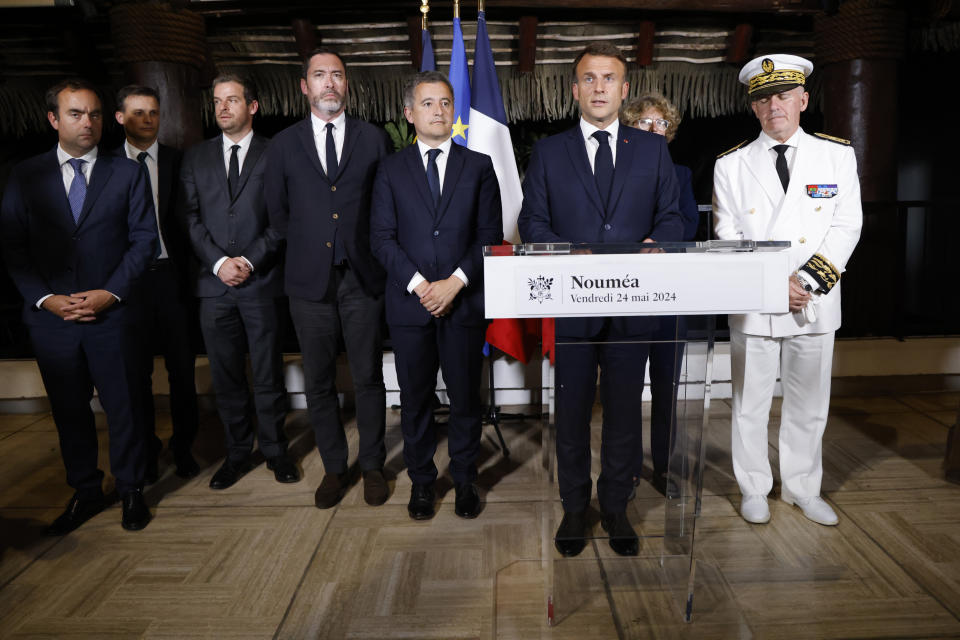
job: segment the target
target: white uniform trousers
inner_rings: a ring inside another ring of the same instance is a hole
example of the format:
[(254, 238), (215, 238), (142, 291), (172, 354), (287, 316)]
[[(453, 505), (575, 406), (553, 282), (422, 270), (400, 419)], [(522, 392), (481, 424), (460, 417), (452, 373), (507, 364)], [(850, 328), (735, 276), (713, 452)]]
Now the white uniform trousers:
[(732, 405), (732, 456), (735, 475), (743, 495), (767, 495), (772, 489), (773, 478), (768, 455), (768, 420), (779, 364), (783, 395), (779, 441), (780, 474), (782, 486), (796, 497), (819, 496), (822, 477), (822, 437), (828, 416), (834, 336), (834, 332), (773, 338), (747, 334), (731, 329)]

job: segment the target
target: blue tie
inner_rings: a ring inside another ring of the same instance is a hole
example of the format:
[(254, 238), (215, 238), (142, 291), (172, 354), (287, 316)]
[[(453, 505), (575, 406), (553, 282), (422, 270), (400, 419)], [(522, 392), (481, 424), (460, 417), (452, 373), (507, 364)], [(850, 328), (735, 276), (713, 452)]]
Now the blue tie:
[(87, 183), (82, 171), (82, 167), (87, 161), (74, 158), (67, 161), (74, 168), (74, 177), (70, 185), (68, 195), (68, 199), (75, 224), (77, 223), (82, 211), (87, 191)]
[(591, 135), (598, 141), (599, 146), (594, 159), (594, 171), (596, 183), (604, 206), (607, 205), (612, 184), (614, 169), (612, 157), (612, 153), (609, 142), (610, 133), (602, 130), (598, 130)]
[(431, 149), (427, 152), (428, 158), (428, 162), (426, 171), (428, 184), (432, 195), (435, 207), (439, 206), (441, 194), (440, 189), (440, 183), (439, 172), (437, 162), (437, 158), (442, 151), (439, 149)]

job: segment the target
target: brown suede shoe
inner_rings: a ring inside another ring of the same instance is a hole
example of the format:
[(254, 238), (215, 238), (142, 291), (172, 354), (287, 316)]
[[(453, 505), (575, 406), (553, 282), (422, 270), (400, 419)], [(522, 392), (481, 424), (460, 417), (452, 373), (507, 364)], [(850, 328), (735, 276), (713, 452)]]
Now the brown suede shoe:
[(317, 508), (323, 509), (327, 509), (332, 507), (339, 503), (345, 493), (348, 486), (348, 477), (347, 473), (337, 474), (326, 473), (315, 494), (315, 504)]
[(363, 481), (364, 499), (367, 504), (373, 506), (378, 506), (384, 504), (387, 500), (389, 496), (389, 488), (385, 477), (380, 469), (372, 469), (363, 472)]

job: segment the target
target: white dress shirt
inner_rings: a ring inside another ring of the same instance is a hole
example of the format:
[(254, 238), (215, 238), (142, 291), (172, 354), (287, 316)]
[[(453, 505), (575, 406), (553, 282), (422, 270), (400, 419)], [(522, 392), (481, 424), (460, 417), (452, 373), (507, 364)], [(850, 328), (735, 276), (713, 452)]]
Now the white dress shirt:
[[(598, 140), (593, 137), (593, 133), (601, 129), (587, 122), (581, 116), (580, 123), (580, 128), (583, 135), (591, 171), (594, 171), (595, 157), (600, 144)], [(616, 163), (617, 145), (617, 138), (619, 131), (619, 121), (615, 120), (603, 130), (610, 133), (608, 140), (612, 155), (612, 159), (614, 167)]]
[[(311, 120), (315, 143), (321, 165), (325, 173), (327, 172), (326, 145), (327, 132), (326, 127), (328, 123), (311, 112)], [(345, 112), (341, 112), (339, 116), (330, 121), (334, 126), (333, 135), (338, 165), (342, 156), (345, 134)]]
[[(240, 146), (237, 152), (239, 168), (238, 166), (238, 173), (242, 173), (243, 164), (251, 143), (254, 133), (252, 129), (241, 141), (234, 142), (224, 134), (222, 136), (224, 163), (226, 173), (229, 177), (229, 165), (232, 152), (232, 148), (235, 144)], [(223, 256), (213, 264), (213, 274), (217, 277), (221, 266), (230, 256)], [(254, 267), (250, 261), (244, 256), (240, 256), (247, 264), (253, 273)]]
[[(446, 164), (452, 144), (452, 139), (448, 138), (442, 143), (436, 147), (441, 151), (436, 160), (439, 176), (440, 189), (442, 195), (444, 182)], [(425, 173), (429, 162), (428, 153), (433, 148), (427, 145), (418, 139), (417, 142), (418, 149), (422, 159)], [(407, 290), (411, 294), (418, 285), (426, 280), (418, 270), (408, 283)], [(457, 277), (467, 286), (469, 282), (465, 273), (458, 267), (453, 274)]]
[[(169, 257), (160, 229), (159, 214), (158, 185), (159, 180), (158, 167), (158, 154), (159, 146), (158, 141), (155, 140), (152, 145), (145, 150), (148, 155), (145, 161), (149, 175), (155, 214), (157, 221), (158, 236), (160, 244), (160, 252), (159, 259), (165, 259)], [(138, 157), (142, 150), (130, 144), (129, 140), (124, 141), (124, 149), (127, 156), (131, 160), (139, 162)]]

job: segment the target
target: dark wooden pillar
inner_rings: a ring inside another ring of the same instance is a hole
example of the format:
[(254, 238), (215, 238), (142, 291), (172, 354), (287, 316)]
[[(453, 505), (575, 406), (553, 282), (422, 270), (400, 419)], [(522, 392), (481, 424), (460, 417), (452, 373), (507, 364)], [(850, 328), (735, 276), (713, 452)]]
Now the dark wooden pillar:
[(847, 0), (835, 15), (819, 16), (815, 19), (816, 60), (821, 76), (824, 110), (824, 128), (826, 133), (851, 140), (856, 152), (861, 180), (862, 200), (867, 201), (888, 201), (896, 199), (897, 179), (896, 148), (899, 125), (897, 114), (898, 76), (898, 60), (903, 56), (906, 33), (906, 16), (895, 2), (879, 0)]
[(159, 136), (162, 143), (183, 149), (202, 140), (201, 110), (201, 94), (205, 80), (201, 75), (207, 56), (204, 22), (202, 17), (186, 9), (176, 9), (160, 4), (118, 4), (111, 11), (110, 20), (112, 37), (118, 57), (125, 63), (125, 81), (154, 87), (160, 95), (162, 123)]

